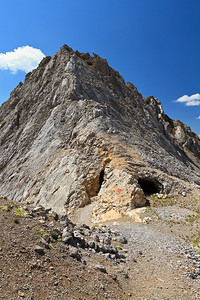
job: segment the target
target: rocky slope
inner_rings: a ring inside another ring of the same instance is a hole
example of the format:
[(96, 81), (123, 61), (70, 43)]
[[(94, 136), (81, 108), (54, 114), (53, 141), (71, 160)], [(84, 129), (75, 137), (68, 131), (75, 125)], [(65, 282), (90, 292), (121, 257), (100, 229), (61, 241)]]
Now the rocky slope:
[(26, 75), (25, 82), (20, 84), (14, 89), (9, 98), (0, 108), (0, 195), (15, 201), (40, 204), (47, 208), (51, 208), (60, 213), (66, 212), (71, 213), (77, 208), (94, 201), (96, 205), (93, 210), (93, 220), (105, 220), (131, 214), (134, 208), (144, 206), (146, 202), (145, 194), (157, 193), (186, 196), (190, 189), (199, 189), (200, 183), (200, 140), (198, 136), (191, 132), (190, 128), (178, 121), (174, 121), (165, 115), (159, 101), (153, 97), (143, 98), (134, 85), (125, 82), (118, 72), (109, 67), (107, 61), (94, 54), (93, 58), (87, 53), (78, 53), (65, 45), (52, 57), (45, 57), (36, 70)]
[(122, 258), (123, 254), (120, 254), (116, 247), (119, 242), (113, 242), (114, 238), (119, 238), (116, 231), (112, 231), (105, 226), (99, 227), (78, 226), (72, 223), (66, 215), (59, 216), (55, 213), (40, 207), (20, 206), (15, 203), (0, 198), (0, 299), (104, 299), (125, 299), (129, 292), (122, 289), (121, 284), (126, 284), (128, 279), (125, 277), (126, 273), (122, 269)]
[[(59, 215), (51, 210), (22, 203), (14, 203), (6, 199), (0, 199), (0, 299), (100, 299), (156, 299), (176, 299), (180, 300), (199, 299), (200, 295), (200, 256), (199, 251), (200, 247), (198, 229), (200, 224), (199, 211), (195, 211), (197, 202), (189, 200), (188, 205), (191, 209), (181, 207), (180, 197), (171, 198), (166, 202), (160, 202), (158, 197), (148, 197), (153, 208), (137, 208), (135, 212), (136, 222), (131, 218), (126, 217), (102, 224), (98, 224), (91, 226), (81, 224), (83, 215), (87, 215), (88, 205), (78, 210), (78, 225), (74, 224), (66, 215)], [(197, 238), (194, 249), (186, 240), (194, 240), (193, 233)]]

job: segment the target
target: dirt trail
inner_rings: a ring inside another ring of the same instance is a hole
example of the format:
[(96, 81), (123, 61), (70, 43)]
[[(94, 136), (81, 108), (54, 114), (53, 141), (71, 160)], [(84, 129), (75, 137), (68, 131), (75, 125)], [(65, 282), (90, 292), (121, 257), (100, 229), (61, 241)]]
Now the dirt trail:
[(90, 204), (78, 209), (77, 210), (72, 217), (72, 220), (77, 224), (85, 224), (89, 226), (92, 224), (91, 219), (92, 215), (92, 211), (95, 205), (95, 202), (94, 202)]

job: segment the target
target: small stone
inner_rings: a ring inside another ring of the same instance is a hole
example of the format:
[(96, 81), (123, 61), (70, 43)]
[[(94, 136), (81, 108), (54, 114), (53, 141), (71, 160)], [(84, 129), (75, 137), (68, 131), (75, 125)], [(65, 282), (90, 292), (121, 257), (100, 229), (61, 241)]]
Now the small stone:
[(19, 290), (18, 293), (19, 298), (20, 297), (24, 297), (26, 295), (24, 293)]
[(37, 206), (39, 207), (35, 207), (33, 210), (34, 212), (38, 212), (43, 210), (44, 208), (41, 206)]
[(40, 244), (41, 242), (41, 245), (47, 249), (49, 249), (49, 243), (43, 238), (42, 237)]
[(81, 260), (81, 253), (75, 248), (74, 247), (70, 247), (69, 250), (69, 256), (75, 258), (79, 261)]
[(188, 276), (192, 279), (196, 279), (196, 275), (193, 273), (192, 273)]
[(119, 236), (117, 239), (117, 241), (121, 243), (122, 244), (127, 244), (127, 239), (124, 237)]
[(92, 239), (92, 241), (89, 241), (88, 244), (89, 248), (90, 248), (94, 249), (95, 247), (95, 243)]
[(104, 273), (107, 273), (106, 268), (102, 265), (99, 264), (95, 265), (95, 268), (99, 270)]
[(38, 246), (35, 246), (34, 250), (37, 254), (44, 255), (45, 253), (43, 248), (37, 245)]
[(74, 231), (73, 234), (75, 238), (82, 241), (84, 239), (83, 235), (78, 232), (79, 231)]
[(157, 198), (160, 199), (162, 199), (164, 195), (162, 194), (157, 194)]
[(58, 214), (56, 212), (52, 212), (51, 215), (54, 219), (56, 222), (58, 219)]
[(66, 226), (63, 231), (62, 236), (62, 240), (64, 244), (65, 242), (65, 244), (69, 242), (70, 239), (73, 239), (73, 235), (72, 232), (68, 226)]
[(43, 237), (44, 240), (48, 243), (52, 242), (51, 241), (51, 239), (49, 235), (48, 234), (44, 234)]

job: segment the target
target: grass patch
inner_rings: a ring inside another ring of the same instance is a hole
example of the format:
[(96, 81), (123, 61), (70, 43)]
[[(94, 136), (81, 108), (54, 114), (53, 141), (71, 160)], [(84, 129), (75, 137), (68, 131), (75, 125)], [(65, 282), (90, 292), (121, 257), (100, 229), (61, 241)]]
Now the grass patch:
[(14, 211), (17, 216), (22, 217), (27, 217), (27, 212), (21, 208), (15, 207)]
[(4, 211), (9, 212), (11, 209), (11, 207), (9, 206), (1, 206), (1, 209)]
[[(149, 202), (151, 207), (159, 207), (172, 206), (176, 204), (176, 198), (172, 195), (166, 197), (166, 195), (163, 196), (163, 198), (158, 198), (158, 195), (154, 194), (149, 195), (151, 196), (146, 197)], [(148, 206), (147, 207), (148, 209)]]

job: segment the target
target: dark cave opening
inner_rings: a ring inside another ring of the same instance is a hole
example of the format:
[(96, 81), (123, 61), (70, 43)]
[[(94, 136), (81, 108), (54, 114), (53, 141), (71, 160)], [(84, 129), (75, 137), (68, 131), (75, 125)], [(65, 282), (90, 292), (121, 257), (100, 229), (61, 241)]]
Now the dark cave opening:
[(146, 196), (147, 194), (147, 196), (152, 194), (159, 193), (161, 190), (161, 186), (159, 182), (153, 179), (144, 178), (140, 178), (139, 180), (138, 178), (138, 182), (143, 191)]
[(99, 179), (99, 186), (97, 191), (96, 194), (98, 194), (101, 188), (102, 184), (104, 180), (104, 169), (100, 172)]

